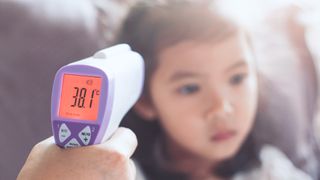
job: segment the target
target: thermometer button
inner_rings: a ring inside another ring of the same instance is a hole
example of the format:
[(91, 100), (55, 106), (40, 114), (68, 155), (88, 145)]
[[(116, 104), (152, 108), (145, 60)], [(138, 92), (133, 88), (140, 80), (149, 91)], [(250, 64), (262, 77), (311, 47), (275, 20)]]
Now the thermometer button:
[(91, 137), (91, 130), (89, 126), (87, 126), (81, 131), (80, 131), (78, 135), (81, 140), (82, 141), (84, 145), (88, 145), (90, 141)]
[(65, 141), (71, 134), (70, 130), (69, 129), (65, 123), (61, 124), (61, 125), (59, 129), (59, 140), (61, 143)]
[(73, 138), (63, 147), (67, 148), (80, 147), (80, 145), (78, 141), (74, 138)]

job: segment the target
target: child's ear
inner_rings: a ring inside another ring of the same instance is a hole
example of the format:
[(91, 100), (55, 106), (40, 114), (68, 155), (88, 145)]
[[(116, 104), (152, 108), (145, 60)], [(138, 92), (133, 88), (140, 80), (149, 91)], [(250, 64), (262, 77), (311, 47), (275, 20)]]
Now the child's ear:
[(151, 121), (153, 121), (156, 117), (156, 111), (153, 105), (147, 97), (143, 96), (137, 101), (133, 108), (136, 113), (140, 116), (146, 120)]

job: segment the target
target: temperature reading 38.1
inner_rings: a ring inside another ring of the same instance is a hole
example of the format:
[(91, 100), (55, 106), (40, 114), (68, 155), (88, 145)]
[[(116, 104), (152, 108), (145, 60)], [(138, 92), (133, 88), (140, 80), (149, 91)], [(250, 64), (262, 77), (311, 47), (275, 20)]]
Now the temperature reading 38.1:
[[(75, 93), (73, 97), (74, 99), (73, 105), (72, 103), (71, 107), (86, 108), (85, 105), (85, 103), (87, 99), (87, 89), (85, 88), (74, 87)], [(95, 95), (97, 96), (101, 95), (99, 94), (99, 90), (95, 89), (93, 90), (92, 90), (89, 97), (90, 97), (89, 102), (89, 108), (92, 108), (93, 100), (94, 102)]]
[(63, 79), (62, 88), (60, 101), (59, 116), (65, 118), (79, 120), (96, 120), (98, 114), (100, 97), (101, 79), (100, 77), (90, 76), (82, 76), (78, 75), (64, 74)]

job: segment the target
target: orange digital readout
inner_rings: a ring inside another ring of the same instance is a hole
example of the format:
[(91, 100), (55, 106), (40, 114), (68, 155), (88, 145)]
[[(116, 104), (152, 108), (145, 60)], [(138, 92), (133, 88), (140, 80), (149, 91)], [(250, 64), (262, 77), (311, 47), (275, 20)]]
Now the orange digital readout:
[(79, 120), (93, 120), (93, 121), (97, 120), (98, 113), (99, 107), (100, 94), (101, 84), (101, 78), (92, 76), (82, 76), (78, 75), (64, 74), (63, 79), (62, 88), (60, 101), (59, 116), (63, 118), (67, 118)]

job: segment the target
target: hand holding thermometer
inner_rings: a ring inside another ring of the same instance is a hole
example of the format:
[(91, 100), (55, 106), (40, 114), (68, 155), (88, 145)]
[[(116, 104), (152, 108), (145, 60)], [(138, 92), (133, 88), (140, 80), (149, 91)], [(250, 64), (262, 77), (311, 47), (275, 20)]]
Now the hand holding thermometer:
[(131, 51), (130, 47), (125, 44), (115, 46), (99, 51), (93, 56), (67, 65), (63, 67), (57, 72), (54, 80), (51, 103), (51, 118), (52, 128), (56, 144), (61, 147), (66, 148), (98, 144), (109, 138), (118, 127), (123, 117), (138, 99), (142, 91), (144, 75), (144, 64), (142, 58), (138, 53)]

